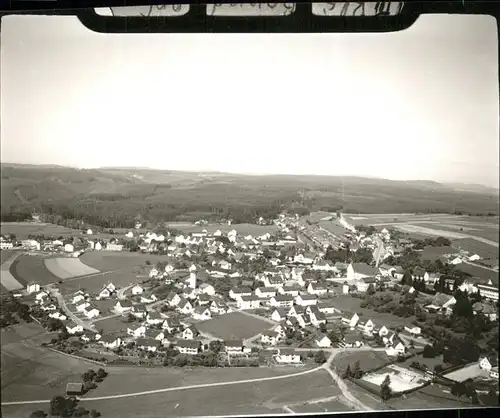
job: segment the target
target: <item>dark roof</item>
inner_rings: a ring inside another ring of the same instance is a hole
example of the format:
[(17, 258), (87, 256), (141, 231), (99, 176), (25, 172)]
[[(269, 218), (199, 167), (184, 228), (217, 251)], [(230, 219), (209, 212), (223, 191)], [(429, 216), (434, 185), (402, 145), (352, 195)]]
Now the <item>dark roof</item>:
[(107, 342), (105, 343), (110, 343), (114, 342), (119, 338), (121, 338), (117, 335), (112, 335), (108, 334), (101, 337), (100, 341)]
[(315, 295), (304, 294), (302, 295), (298, 295), (300, 296), (302, 300), (316, 300), (317, 298), (317, 296)]
[(240, 340), (229, 340), (231, 341), (226, 341), (225, 344), (226, 347), (243, 347), (243, 342)]
[(83, 384), (81, 383), (68, 383), (66, 387), (66, 393), (81, 393), (83, 390)]
[(201, 342), (197, 340), (179, 340), (176, 345), (180, 347), (187, 348), (198, 348), (201, 346)]
[(278, 301), (290, 301), (294, 300), (293, 296), (289, 295), (283, 295), (279, 294), (279, 295), (274, 296), (275, 300)]
[(377, 274), (378, 273), (377, 269), (365, 263), (352, 263), (352, 267), (354, 271), (354, 272), (365, 275), (369, 276), (373, 276)]
[(257, 301), (261, 299), (254, 295), (250, 295), (248, 296), (241, 296), (241, 300), (244, 301)]
[(162, 344), (161, 343), (160, 341), (152, 338), (138, 338), (136, 341), (136, 345), (139, 347), (143, 346), (148, 347), (157, 347)]

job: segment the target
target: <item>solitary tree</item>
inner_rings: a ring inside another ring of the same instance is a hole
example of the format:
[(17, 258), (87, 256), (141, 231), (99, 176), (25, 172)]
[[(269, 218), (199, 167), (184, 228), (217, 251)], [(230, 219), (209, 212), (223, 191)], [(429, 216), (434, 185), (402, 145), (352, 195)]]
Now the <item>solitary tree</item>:
[(322, 364), (326, 362), (327, 360), (325, 354), (323, 350), (319, 350), (315, 355), (315, 362), (319, 364)]
[(389, 375), (386, 375), (386, 376), (381, 386), (381, 396), (384, 401), (388, 400), (391, 396), (392, 394), (392, 390), (390, 386), (390, 382), (391, 383)]

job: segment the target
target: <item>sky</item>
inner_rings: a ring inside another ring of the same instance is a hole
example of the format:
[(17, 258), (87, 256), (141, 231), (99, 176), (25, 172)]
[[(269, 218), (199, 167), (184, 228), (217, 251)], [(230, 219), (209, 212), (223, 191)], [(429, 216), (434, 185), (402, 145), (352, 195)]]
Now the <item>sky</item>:
[(348, 175), (378, 177), (396, 180), (423, 180), (475, 183), (499, 187), (499, 106), (497, 25), (492, 16), (428, 15), (420, 17), (413, 27), (397, 33), (363, 34), (98, 34), (87, 29), (73, 16), (8, 16), (1, 19), (1, 162), (66, 165), (87, 168), (106, 166), (132, 166), (176, 170), (223, 171), (241, 173)]

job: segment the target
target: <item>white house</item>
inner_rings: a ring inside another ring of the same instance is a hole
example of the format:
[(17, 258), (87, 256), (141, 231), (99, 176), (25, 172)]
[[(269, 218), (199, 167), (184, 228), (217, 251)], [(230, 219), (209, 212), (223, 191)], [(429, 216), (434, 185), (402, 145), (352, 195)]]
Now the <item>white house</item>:
[(259, 297), (260, 298), (264, 298), (266, 299), (276, 296), (276, 289), (273, 287), (260, 287), (255, 290), (255, 295)]
[(98, 309), (92, 306), (87, 306), (84, 310), (83, 312), (85, 316), (89, 319), (95, 318), (95, 317), (99, 316), (100, 312)]
[(122, 341), (120, 337), (111, 335), (104, 335), (99, 341), (99, 343), (103, 345), (106, 348), (111, 349), (115, 349), (119, 347), (122, 343)]
[(180, 302), (181, 301), (181, 297), (176, 293), (175, 292), (171, 292), (167, 297), (167, 302), (169, 306), (173, 307), (177, 306)]
[(301, 362), (301, 354), (292, 349), (278, 349), (276, 355), (275, 353), (274, 357), (277, 363), (282, 364), (300, 364)]
[(0, 249), (3, 250), (9, 250), (13, 248), (13, 243), (11, 242), (4, 241), (0, 242)]
[(151, 311), (146, 313), (146, 323), (150, 325), (157, 325), (163, 323), (165, 319), (160, 313), (155, 311)]
[(194, 309), (193, 314), (193, 318), (197, 320), (207, 320), (211, 319), (211, 312), (209, 308), (205, 306), (198, 306)]
[(92, 235), (93, 233), (94, 232), (90, 229), (89, 228), (86, 232), (87, 235)]
[(146, 331), (146, 327), (142, 324), (137, 324), (139, 325), (131, 325), (128, 327), (127, 328), (127, 334), (133, 336), (137, 338), (140, 337), (144, 337)]
[(50, 318), (57, 319), (63, 321), (64, 321), (68, 318), (65, 315), (60, 312), (52, 312), (54, 313), (50, 313), (49, 316)]
[(477, 285), (477, 287), (480, 292), (482, 297), (492, 300), (497, 301), (499, 300), (499, 289), (491, 285)]
[(162, 329), (163, 329), (172, 334), (176, 333), (180, 330), (181, 326), (180, 322), (175, 318), (166, 318), (164, 322), (162, 324)]
[(492, 366), (487, 357), (482, 357), (484, 358), (480, 358), (478, 364), (479, 362), (479, 368), (486, 371), (491, 371)]
[(68, 333), (72, 335), (78, 333), (82, 333), (84, 330), (83, 326), (79, 324), (76, 324), (72, 322), (66, 325), (66, 329), (68, 332)]
[(320, 296), (318, 295), (323, 295), (328, 293), (328, 289), (325, 287), (319, 284), (315, 283), (310, 283), (307, 289), (307, 292), (310, 294)]
[(421, 328), (417, 326), (408, 327), (406, 326), (404, 327), (405, 331), (406, 331), (412, 335), (420, 335), (421, 333)]
[(216, 300), (214, 300), (210, 305), (210, 309), (212, 313), (215, 313), (220, 315), (228, 313), (230, 310), (224, 303)]
[(200, 350), (201, 346), (201, 342), (196, 340), (185, 340), (183, 341), (179, 341), (176, 345), (177, 350), (182, 354), (193, 355), (197, 355)]
[(123, 301), (117, 301), (117, 302), (114, 306), (114, 310), (118, 313), (123, 314), (121, 313), (129, 312), (131, 311), (133, 306), (131, 302), (126, 300), (121, 300)]
[(327, 301), (319, 301), (317, 305), (320, 312), (322, 312), (327, 315), (337, 314), (341, 313), (340, 309), (336, 308), (335, 306), (335, 302), (330, 300), (325, 300)]
[(138, 349), (146, 351), (155, 352), (157, 351), (161, 344), (162, 343), (158, 340), (153, 338), (140, 338), (136, 340), (136, 345)]
[(271, 315), (271, 319), (277, 322), (279, 322), (285, 319), (286, 319), (287, 314), (286, 309), (282, 308), (278, 308), (273, 310)]
[(215, 288), (211, 285), (207, 283), (204, 283), (199, 286), (200, 293), (205, 294), (210, 296), (214, 296), (215, 294)]
[(295, 298), (296, 297), (300, 294), (300, 290), (301, 290), (300, 286), (288, 285), (284, 285), (286, 286), (280, 286), (278, 289), (278, 293), (284, 295), (289, 295)]
[(133, 295), (140, 295), (144, 292), (144, 288), (138, 284), (136, 284), (136, 285), (132, 287), (131, 291)]
[(374, 277), (379, 273), (377, 269), (365, 263), (350, 263), (347, 269), (347, 278), (350, 282), (350, 280), (359, 280), (366, 277)]
[(389, 332), (388, 328), (384, 325), (378, 330), (378, 334), (380, 337), (384, 337), (388, 335), (389, 333)]
[(194, 308), (190, 301), (186, 299), (183, 299), (178, 303), (177, 308), (181, 313), (186, 314), (191, 314)]
[(286, 295), (276, 295), (271, 298), (269, 302), (270, 306), (275, 307), (290, 307), (293, 305), (294, 299), (292, 296)]
[(183, 330), (181, 334), (181, 338), (185, 340), (192, 340), (199, 335), (199, 333), (197, 329), (195, 327), (191, 326)]
[(470, 260), (471, 262), (480, 260), (482, 258), (477, 254), (473, 254), (475, 255), (469, 256), (468, 260), (469, 258), (469, 262)]
[(250, 296), (241, 296), (237, 301), (237, 305), (238, 309), (255, 309), (260, 307), (260, 299), (256, 296), (248, 295)]
[(498, 366), (495, 366), (491, 368), (490, 375), (491, 378), (499, 379), (499, 375)]
[(358, 323), (360, 318), (356, 313), (352, 314), (345, 312), (341, 320), (344, 323), (348, 324), (350, 328), (354, 328), (356, 327)]
[(70, 252), (74, 252), (74, 247), (73, 245), (68, 243), (64, 245), (64, 251), (70, 253)]
[(86, 308), (90, 306), (90, 303), (86, 301), (81, 301), (76, 304), (75, 305), (77, 312), (81, 312), (83, 313), (85, 309)]
[(261, 343), (266, 344), (272, 345), (276, 345), (279, 340), (280, 336), (278, 332), (270, 330), (268, 330), (261, 333)]
[(250, 296), (253, 294), (252, 293), (251, 289), (244, 287), (240, 287), (242, 288), (235, 288), (230, 290), (229, 293), (229, 297), (234, 300), (238, 300), (240, 297), (245, 296)]
[(141, 303), (145, 303), (146, 304), (155, 302), (159, 299), (150, 291), (144, 291), (140, 296)]
[(315, 295), (311, 295), (307, 294), (305, 295), (298, 295), (295, 299), (295, 303), (300, 306), (307, 306), (316, 305), (318, 301), (317, 296)]
[(27, 292), (28, 294), (32, 294), (40, 291), (40, 286), (39, 284), (34, 282), (30, 282), (27, 286)]
[(326, 348), (331, 347), (331, 341), (327, 336), (323, 334), (319, 334), (315, 339), (315, 342), (318, 347), (322, 348)]
[(373, 331), (375, 326), (372, 320), (370, 319), (364, 323), (358, 323), (358, 328), (362, 330), (364, 332), (368, 334), (371, 334)]

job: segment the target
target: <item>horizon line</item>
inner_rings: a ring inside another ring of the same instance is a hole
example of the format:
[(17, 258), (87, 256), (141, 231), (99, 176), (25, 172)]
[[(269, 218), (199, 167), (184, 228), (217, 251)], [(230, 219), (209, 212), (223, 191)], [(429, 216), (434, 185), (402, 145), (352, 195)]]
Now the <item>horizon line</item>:
[(299, 174), (295, 173), (273, 173), (251, 172), (235, 172), (204, 169), (193, 170), (185, 169), (176, 169), (130, 166), (109, 166), (87, 167), (72, 165), (66, 165), (51, 163), (39, 164), (11, 162), (0, 161), (0, 165), (20, 165), (37, 167), (56, 167), (80, 170), (103, 170), (107, 169), (128, 170), (170, 171), (175, 172), (218, 174), (249, 176), (301, 176), (305, 177), (309, 176), (314, 177), (341, 177), (380, 180), (405, 183), (412, 182), (426, 182), (455, 187), (459, 185), (468, 186), (480, 186), (495, 190), (500, 191), (500, 185), (494, 186), (481, 183), (473, 183), (457, 181), (442, 181), (426, 179), (413, 179), (397, 180), (381, 177), (364, 175), (344, 174), (323, 174), (303, 173)]

